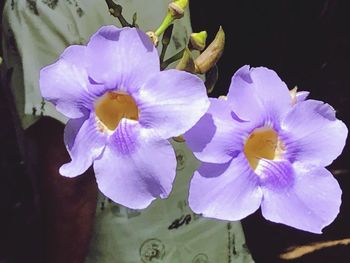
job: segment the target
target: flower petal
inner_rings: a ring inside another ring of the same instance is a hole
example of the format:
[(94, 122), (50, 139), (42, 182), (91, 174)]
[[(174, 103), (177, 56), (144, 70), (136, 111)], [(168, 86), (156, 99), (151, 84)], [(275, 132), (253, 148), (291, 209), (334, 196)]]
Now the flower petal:
[(323, 168), (307, 168), (295, 163), (294, 167), (295, 177), (294, 183), (291, 187), (282, 189), (267, 186), (263, 187), (262, 213), (265, 218), (274, 222), (286, 224), (295, 228), (315, 233), (322, 233), (322, 229), (333, 221), (338, 214), (341, 201), (341, 190), (337, 182), (330, 172)]
[(262, 185), (268, 186), (275, 189), (282, 189), (290, 187), (294, 182), (294, 171), (291, 163), (287, 160), (274, 160), (260, 159), (258, 167), (255, 169), (255, 173), (260, 177), (260, 181)]
[(176, 159), (174, 151), (170, 143), (166, 140), (158, 138), (153, 133), (141, 128), (137, 122), (130, 120), (122, 119), (116, 131), (111, 137), (109, 143), (100, 159), (94, 161), (94, 169), (99, 189), (109, 198), (118, 203), (133, 209), (142, 209), (148, 206), (156, 197), (166, 198), (169, 194), (172, 188), (172, 184), (175, 177), (176, 167)]
[(72, 45), (68, 47), (64, 50), (64, 51), (60, 56), (60, 58), (65, 60), (66, 62), (74, 65), (80, 68), (86, 68), (87, 63), (86, 58), (86, 46), (80, 45)]
[(153, 129), (164, 138), (181, 135), (192, 127), (203, 115), (207, 110), (209, 106), (209, 102), (203, 82), (197, 77), (189, 73), (176, 70), (166, 70), (152, 76), (144, 85), (134, 97), (138, 104), (140, 112), (139, 122), (143, 127)]
[(232, 78), (231, 83), (227, 97), (229, 102), (232, 104), (232, 109), (241, 119), (256, 122), (261, 122), (261, 118), (263, 117), (265, 122), (266, 121), (277, 118), (278, 119), (285, 114), (288, 109), (292, 106), (292, 99), (286, 85), (278, 76), (275, 72), (263, 67), (253, 68), (249, 69), (249, 66), (244, 66), (236, 72)]
[(282, 139), (284, 142), (286, 149), (286, 158), (292, 161), (300, 161), (322, 166), (327, 166), (336, 158), (341, 154), (345, 144), (348, 132), (346, 125), (335, 117), (335, 111), (331, 106), (320, 101), (312, 100), (306, 100), (295, 105), (291, 111), (287, 114), (282, 123), (282, 128), (285, 132)]
[[(191, 181), (189, 196), (189, 204), (191, 208), (195, 213), (202, 214), (207, 217), (225, 220), (239, 220), (256, 211), (260, 205), (262, 197), (262, 192), (259, 186), (259, 178), (253, 172), (242, 153), (238, 157), (233, 159), (230, 165), (226, 170), (220, 169), (225, 171), (219, 176), (215, 175), (214, 177), (207, 173), (214, 173), (207, 164), (205, 169), (201, 169), (195, 173)], [(224, 166), (227, 164), (221, 164)]]
[(299, 91), (301, 92), (297, 92), (296, 95), (296, 102), (298, 103), (306, 100), (310, 93), (311, 92), (305, 91)]
[(202, 162), (198, 168), (199, 169), (197, 169), (200, 175), (204, 177), (216, 177), (222, 175), (227, 169), (230, 165), (232, 160), (228, 161), (230, 162), (224, 163), (210, 163)]
[(64, 136), (64, 140), (68, 151), (71, 157), (71, 162), (66, 164), (62, 165), (59, 171), (61, 175), (69, 177), (74, 177), (83, 173), (90, 167), (93, 162), (102, 152), (105, 146), (107, 140), (107, 136), (104, 133), (100, 132), (96, 124), (95, 115), (91, 114), (89, 118), (84, 117), (79, 119), (73, 119), (69, 120), (65, 128)]
[[(74, 45), (67, 48), (60, 57), (60, 59), (55, 63), (41, 69), (40, 74), (40, 88), (42, 96), (47, 100), (53, 103), (58, 111), (62, 113), (69, 118), (80, 118), (84, 116), (86, 108), (90, 108), (91, 107), (94, 96), (89, 90), (93, 84), (90, 84), (88, 76), (84, 66), (85, 47), (83, 46)], [(81, 56), (81, 61), (77, 58)]]
[(228, 103), (222, 99), (210, 98), (210, 106), (207, 112), (195, 125), (195, 126), (185, 133), (184, 137), (188, 146), (189, 146), (197, 158), (203, 162), (222, 163), (227, 162), (233, 158), (233, 156), (237, 155), (237, 151), (243, 151), (244, 143), (244, 138), (247, 137), (247, 128), (250, 124), (238, 121), (233, 119)]
[(131, 93), (141, 87), (142, 83), (148, 78), (148, 76), (160, 71), (159, 59), (157, 50), (147, 35), (138, 29), (134, 28), (119, 28), (111, 25), (101, 27), (91, 38), (87, 46), (88, 71), (90, 76), (96, 81), (100, 83), (104, 83), (109, 89), (117, 89)]

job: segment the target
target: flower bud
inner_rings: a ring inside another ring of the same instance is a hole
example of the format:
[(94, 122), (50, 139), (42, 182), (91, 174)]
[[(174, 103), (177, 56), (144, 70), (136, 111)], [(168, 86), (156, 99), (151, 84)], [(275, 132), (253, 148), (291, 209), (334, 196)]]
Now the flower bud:
[(177, 64), (176, 69), (186, 71), (192, 73), (196, 72), (195, 71), (195, 66), (193, 57), (191, 51), (187, 48), (184, 49), (183, 55), (179, 63)]
[(204, 49), (206, 45), (207, 33), (206, 31), (202, 31), (198, 33), (192, 33), (190, 36), (190, 42), (191, 46), (193, 49), (201, 51), (204, 50)]
[(161, 24), (155, 32), (156, 35), (159, 36), (173, 23), (175, 19), (179, 19), (179, 18), (183, 17), (185, 8), (186, 8), (188, 4), (188, 0), (175, 0), (169, 4), (167, 13), (163, 20)]
[(168, 7), (168, 9), (173, 19), (179, 19), (183, 17), (184, 15), (184, 10), (174, 3), (170, 3)]
[(184, 9), (188, 6), (189, 0), (174, 0), (173, 3), (177, 5), (179, 8)]
[(195, 61), (196, 73), (204, 74), (205, 73), (217, 63), (223, 52), (225, 43), (225, 34), (221, 26), (220, 27), (215, 38), (207, 48), (197, 57)]
[(174, 19), (177, 19), (183, 17), (185, 8), (186, 8), (188, 4), (188, 0), (176, 0), (174, 1), (168, 5), (168, 9)]

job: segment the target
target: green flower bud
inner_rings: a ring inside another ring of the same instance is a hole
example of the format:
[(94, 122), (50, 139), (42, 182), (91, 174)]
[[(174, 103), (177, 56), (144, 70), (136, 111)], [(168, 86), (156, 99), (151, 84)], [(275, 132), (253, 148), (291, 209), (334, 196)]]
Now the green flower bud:
[(173, 23), (175, 19), (178, 19), (183, 17), (185, 8), (186, 8), (188, 4), (188, 0), (175, 0), (169, 4), (167, 13), (163, 20), (163, 21), (159, 27), (155, 32), (156, 35), (159, 36)]
[(191, 51), (187, 48), (184, 49), (183, 55), (179, 63), (177, 64), (176, 69), (186, 71), (192, 73), (196, 72), (195, 71), (195, 66), (193, 57)]
[(180, 8), (184, 10), (188, 5), (189, 1), (190, 0), (174, 0), (173, 3), (175, 4)]
[(183, 17), (185, 8), (186, 8), (188, 4), (188, 0), (176, 0), (169, 4), (168, 9), (170, 13), (174, 19), (178, 19), (182, 17)]
[(198, 33), (192, 33), (190, 36), (190, 42), (191, 46), (193, 49), (201, 51), (204, 50), (204, 49), (206, 45), (207, 33), (206, 31), (202, 31)]

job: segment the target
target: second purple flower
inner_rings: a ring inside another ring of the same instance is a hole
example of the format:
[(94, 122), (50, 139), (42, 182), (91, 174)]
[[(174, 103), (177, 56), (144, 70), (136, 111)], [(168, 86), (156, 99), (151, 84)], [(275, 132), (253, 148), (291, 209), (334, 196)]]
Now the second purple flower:
[(344, 123), (336, 118), (334, 109), (329, 105), (317, 100), (306, 100), (307, 93), (292, 94), (274, 71), (264, 68), (251, 68), (244, 66), (233, 76), (227, 99), (211, 99), (210, 109), (191, 130), (185, 134), (186, 141), (202, 164), (191, 180), (189, 203), (194, 212), (202, 214), (207, 217), (228, 220), (239, 220), (254, 212), (261, 206), (262, 214), (266, 219), (311, 232), (321, 233), (322, 228), (331, 223), (338, 213), (341, 202), (341, 189), (332, 174), (325, 168), (343, 151), (348, 131)]

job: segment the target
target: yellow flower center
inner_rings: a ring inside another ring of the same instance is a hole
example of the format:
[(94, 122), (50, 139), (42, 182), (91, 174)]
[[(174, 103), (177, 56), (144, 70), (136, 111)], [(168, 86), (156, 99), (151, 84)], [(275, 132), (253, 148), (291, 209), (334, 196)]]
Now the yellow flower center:
[(116, 92), (107, 92), (95, 102), (95, 111), (96, 115), (101, 122), (110, 130), (115, 130), (119, 123), (122, 118), (126, 118), (134, 120), (138, 120), (139, 116), (139, 111), (135, 101), (130, 95), (124, 93)]
[(253, 170), (254, 170), (258, 167), (260, 159), (276, 160), (280, 158), (284, 151), (284, 147), (283, 143), (279, 140), (278, 135), (276, 131), (269, 127), (261, 127), (263, 128), (258, 128), (253, 131), (248, 138), (244, 146), (244, 152), (247, 159), (249, 163)]

